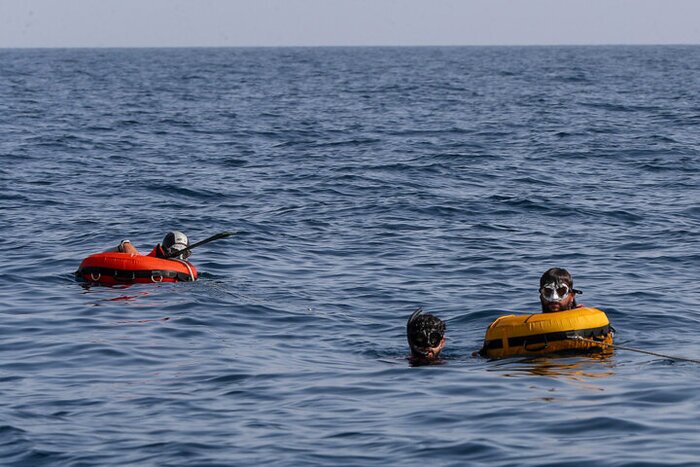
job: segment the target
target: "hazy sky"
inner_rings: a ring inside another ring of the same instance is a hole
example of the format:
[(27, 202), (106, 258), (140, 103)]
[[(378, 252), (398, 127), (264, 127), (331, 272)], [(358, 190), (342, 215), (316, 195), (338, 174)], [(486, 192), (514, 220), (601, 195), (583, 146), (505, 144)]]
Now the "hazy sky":
[(548, 44), (700, 44), (700, 0), (0, 0), (0, 47), (266, 46), (323, 45), (501, 45)]

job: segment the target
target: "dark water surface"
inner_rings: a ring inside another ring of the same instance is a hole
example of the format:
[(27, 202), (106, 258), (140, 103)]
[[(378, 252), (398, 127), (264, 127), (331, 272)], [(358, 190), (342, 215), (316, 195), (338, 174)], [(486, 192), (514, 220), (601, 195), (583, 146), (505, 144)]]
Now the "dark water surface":
[[(594, 465), (700, 464), (700, 366), (621, 350), (606, 358), (583, 357), (493, 361), (471, 358), (490, 322), (501, 314), (537, 312), (538, 276), (550, 266), (570, 269), (584, 304), (604, 309), (617, 330), (616, 343), (656, 352), (700, 358), (700, 47), (651, 47), (167, 49), (116, 50), (0, 50), (0, 223), (5, 261), (0, 276), (0, 460), (3, 465), (563, 465), (587, 461)], [(202, 274), (197, 283), (82, 288), (71, 275), (85, 255), (111, 247), (126, 237), (145, 251), (175, 227), (197, 241), (222, 230), (237, 230), (237, 236), (198, 248), (192, 258)], [(444, 365), (412, 368), (406, 360), (405, 321), (419, 304), (447, 321), (448, 339)]]

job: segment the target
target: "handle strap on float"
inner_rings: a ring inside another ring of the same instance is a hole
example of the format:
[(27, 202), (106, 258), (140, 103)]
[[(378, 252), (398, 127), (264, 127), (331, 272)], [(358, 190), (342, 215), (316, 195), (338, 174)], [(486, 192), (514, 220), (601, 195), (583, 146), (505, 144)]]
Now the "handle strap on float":
[(700, 360), (693, 359), (682, 357), (672, 356), (654, 352), (623, 346), (615, 344), (611, 344), (599, 341), (584, 338), (580, 336), (574, 336), (568, 336), (569, 339), (582, 341), (599, 346), (606, 346), (615, 349), (626, 350), (659, 357), (674, 360), (691, 362), (695, 363), (700, 364)]

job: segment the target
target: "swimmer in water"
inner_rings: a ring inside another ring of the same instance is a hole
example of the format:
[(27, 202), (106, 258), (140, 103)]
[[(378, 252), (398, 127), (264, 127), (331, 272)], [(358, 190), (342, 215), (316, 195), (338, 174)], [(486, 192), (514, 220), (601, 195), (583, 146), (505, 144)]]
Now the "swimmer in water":
[[(190, 244), (188, 238), (184, 233), (177, 231), (170, 231), (164, 238), (162, 243), (156, 245), (153, 249), (147, 256), (162, 258), (175, 258), (185, 260), (191, 255), (191, 250), (186, 250), (182, 255), (172, 256), (175, 252), (186, 249)], [(139, 255), (140, 253), (136, 247), (132, 245), (129, 240), (124, 240), (115, 248), (107, 251), (114, 252), (126, 253), (134, 255)]]
[[(570, 273), (566, 269), (560, 268), (550, 268), (540, 277), (540, 300), (543, 313), (550, 313), (570, 310), (584, 307), (576, 302), (575, 296), (582, 293), (581, 291), (573, 288), (573, 279)], [(483, 346), (478, 352), (473, 352), (471, 356), (486, 356), (486, 350)]]
[(581, 291), (573, 288), (573, 279), (570, 273), (566, 269), (558, 268), (551, 268), (544, 273), (540, 279), (540, 300), (542, 307), (542, 313), (549, 313), (570, 310), (576, 308), (580, 308), (584, 305), (577, 304), (575, 296), (582, 293)]
[(413, 363), (424, 363), (436, 361), (439, 354), (445, 345), (445, 334), (446, 326), (444, 322), (432, 314), (423, 314), (422, 308), (418, 308), (409, 318), (407, 324), (407, 338), (412, 354), (411, 359)]

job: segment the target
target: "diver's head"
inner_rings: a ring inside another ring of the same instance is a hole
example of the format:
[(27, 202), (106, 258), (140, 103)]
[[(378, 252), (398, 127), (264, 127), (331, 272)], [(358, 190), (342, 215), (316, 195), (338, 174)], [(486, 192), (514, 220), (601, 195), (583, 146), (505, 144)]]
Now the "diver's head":
[[(177, 251), (185, 249), (189, 246), (189, 241), (187, 237), (184, 233), (177, 231), (172, 231), (167, 233), (162, 242), (162, 248), (165, 254), (169, 256)], [(191, 251), (189, 250), (180, 255), (174, 256), (172, 257), (184, 260), (191, 256)]]
[(409, 318), (407, 324), (407, 337), (411, 352), (413, 357), (422, 360), (435, 360), (445, 345), (445, 334), (446, 326), (444, 322), (435, 316), (430, 314), (423, 314), (422, 308), (418, 308)]
[(573, 288), (573, 279), (570, 273), (566, 269), (560, 268), (551, 268), (544, 273), (540, 279), (540, 300), (543, 312), (555, 312), (569, 310), (576, 307), (575, 295), (582, 292)]

